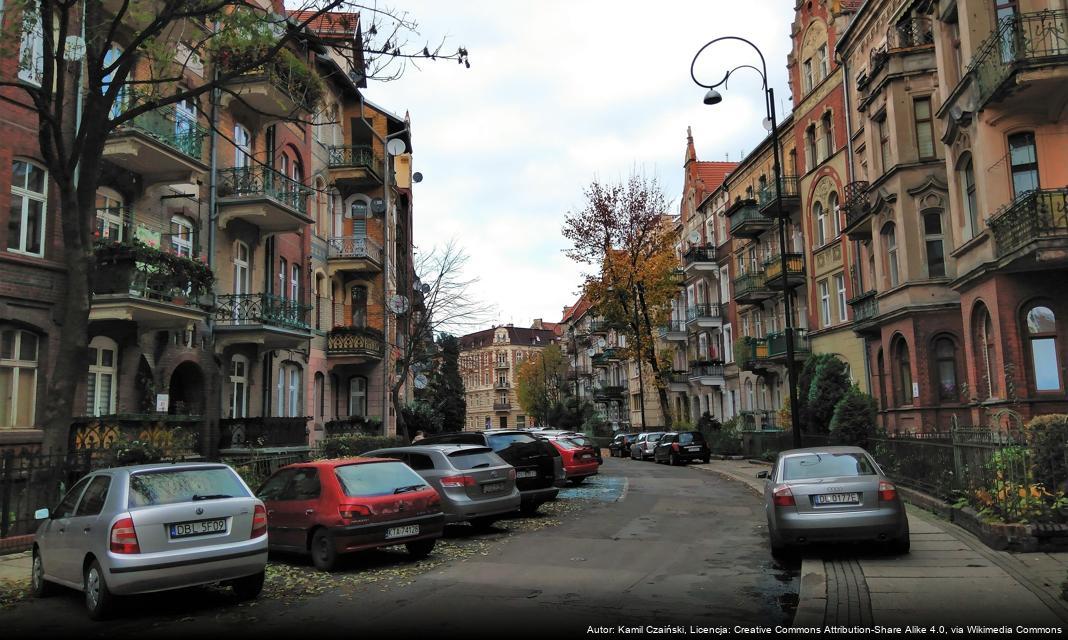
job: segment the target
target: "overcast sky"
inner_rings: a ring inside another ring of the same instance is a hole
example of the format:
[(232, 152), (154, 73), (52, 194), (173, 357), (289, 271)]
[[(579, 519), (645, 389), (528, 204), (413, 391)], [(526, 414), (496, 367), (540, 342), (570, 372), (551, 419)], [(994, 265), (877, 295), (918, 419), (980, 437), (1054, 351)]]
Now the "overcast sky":
[[(496, 308), (496, 322), (527, 326), (535, 318), (558, 321), (564, 305), (574, 302), (585, 267), (570, 262), (562, 252), (567, 243), (559, 231), (566, 213), (582, 207), (582, 189), (593, 179), (620, 180), (634, 170), (657, 176), (676, 214), (681, 189), (686, 127), (692, 126), (700, 160), (737, 160), (760, 140), (764, 115), (758, 75), (744, 69), (732, 80), (724, 102), (714, 108), (702, 105), (703, 90), (692, 83), (688, 72), (695, 52), (709, 40), (724, 35), (740, 35), (754, 41), (764, 52), (780, 106), (790, 104), (785, 69), (793, 0), (725, 0), (636, 2), (519, 0), (468, 1), (409, 0), (397, 3), (419, 20), (421, 36), (433, 43), (447, 35), (447, 50), (462, 44), (470, 51), (471, 69), (447, 62), (423, 64), (392, 83), (370, 83), (368, 98), (398, 113), (411, 112), (415, 169), (425, 177), (415, 188), (415, 242), (421, 251), (455, 236), (470, 256), (470, 271), (480, 279), (477, 295)], [(718, 76), (736, 64), (760, 64), (755, 51), (726, 42), (712, 46), (698, 62), (699, 78)]]

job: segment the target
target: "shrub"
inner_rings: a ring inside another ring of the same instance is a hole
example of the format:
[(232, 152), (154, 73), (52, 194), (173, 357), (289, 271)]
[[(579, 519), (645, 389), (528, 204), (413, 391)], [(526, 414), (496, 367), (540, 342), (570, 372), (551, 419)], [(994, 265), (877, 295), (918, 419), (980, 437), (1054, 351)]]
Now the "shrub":
[(816, 366), (807, 395), (805, 408), (801, 413), (803, 424), (809, 433), (827, 433), (837, 405), (851, 388), (844, 363), (836, 357), (829, 356)]
[(111, 451), (114, 456), (115, 464), (120, 466), (155, 463), (164, 460), (164, 450), (159, 446), (147, 441), (118, 439), (111, 446)]
[(422, 431), (425, 436), (441, 432), (443, 428), (444, 419), (442, 414), (435, 412), (427, 402), (417, 401), (406, 405), (401, 408), (405, 426), (408, 432), (413, 435), (418, 431)]
[(877, 406), (875, 400), (854, 385), (840, 400), (834, 410), (833, 416), (830, 421), (830, 433), (832, 442), (839, 444), (867, 447), (870, 439), (876, 435), (877, 431), (876, 417), (877, 413)]
[(1068, 414), (1053, 414), (1034, 417), (1027, 425), (1027, 437), (1031, 451), (1034, 480), (1052, 491), (1060, 490), (1068, 491), (1068, 456), (1065, 451), (1068, 444)]
[(316, 458), (340, 458), (353, 457), (375, 449), (402, 446), (407, 446), (410, 442), (398, 436), (341, 435), (328, 437), (323, 440), (317, 453)]
[(742, 453), (743, 449), (741, 438), (733, 427), (729, 428), (725, 425), (717, 431), (710, 433), (708, 437), (708, 444), (713, 454), (728, 455), (738, 455)]
[(721, 429), (722, 425), (716, 418), (712, 416), (710, 412), (705, 411), (697, 422), (697, 428), (704, 432), (713, 432)]

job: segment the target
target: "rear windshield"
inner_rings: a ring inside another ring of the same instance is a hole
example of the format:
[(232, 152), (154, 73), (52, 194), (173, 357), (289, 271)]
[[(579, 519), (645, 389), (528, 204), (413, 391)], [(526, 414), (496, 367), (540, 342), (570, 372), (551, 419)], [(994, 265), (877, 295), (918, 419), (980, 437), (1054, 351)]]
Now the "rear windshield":
[(557, 444), (565, 449), (570, 450), (578, 449), (584, 446), (572, 439), (566, 438), (558, 438), (554, 440)]
[(211, 467), (139, 472), (130, 476), (129, 487), (129, 508), (190, 502), (209, 499), (217, 499), (235, 497), (250, 497), (248, 492), (238, 477), (231, 469), (224, 467)]
[(824, 453), (791, 455), (784, 460), (784, 480), (799, 480), (834, 477), (854, 477), (875, 475), (875, 471), (867, 457), (859, 453), (842, 453), (838, 454)]
[(493, 435), (487, 436), (488, 444), (495, 451), (501, 451), (514, 444), (523, 444), (536, 442), (535, 438), (526, 434), (517, 433), (515, 434), (509, 434)]
[(652, 433), (647, 436), (647, 442), (655, 442), (662, 438), (666, 434), (660, 433)]
[(502, 466), (508, 464), (497, 455), (491, 451), (486, 449), (475, 449), (453, 452), (448, 455), (449, 459), (454, 467), (460, 470), (469, 470), (483, 468)]
[(427, 486), (423, 479), (406, 465), (399, 462), (382, 462), (345, 465), (335, 468), (336, 476), (346, 496), (378, 496), (396, 493), (398, 488), (418, 486)]
[(704, 439), (702, 434), (698, 432), (684, 432), (679, 434), (678, 438), (678, 442), (683, 445), (704, 443)]

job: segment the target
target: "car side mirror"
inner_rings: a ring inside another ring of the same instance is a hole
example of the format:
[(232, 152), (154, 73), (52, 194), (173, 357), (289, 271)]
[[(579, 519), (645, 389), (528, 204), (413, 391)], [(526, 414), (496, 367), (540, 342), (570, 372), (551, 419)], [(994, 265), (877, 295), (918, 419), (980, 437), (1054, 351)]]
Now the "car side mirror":
[(34, 511), (34, 518), (37, 520), (45, 520), (50, 518), (50, 510), (47, 508), (42, 508)]
[(769, 474), (770, 475), (768, 471), (764, 470), (764, 471), (757, 472), (756, 477), (761, 479), (765, 479), (769, 478)]

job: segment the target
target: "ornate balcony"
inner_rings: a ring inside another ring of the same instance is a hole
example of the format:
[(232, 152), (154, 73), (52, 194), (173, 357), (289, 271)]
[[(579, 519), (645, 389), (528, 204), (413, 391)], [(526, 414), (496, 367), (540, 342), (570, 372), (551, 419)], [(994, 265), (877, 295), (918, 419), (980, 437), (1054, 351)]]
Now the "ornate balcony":
[[(194, 118), (179, 111), (172, 105), (143, 113), (116, 128), (108, 138), (104, 151), (103, 158), (112, 164), (144, 177), (146, 182), (173, 181), (191, 181), (195, 174), (208, 172), (208, 167), (204, 162), (203, 143), (208, 131)], [(138, 100), (130, 99), (127, 104), (127, 108), (135, 106)]]
[(306, 187), (278, 172), (262, 167), (244, 166), (218, 170), (218, 185), (219, 227), (226, 227), (231, 220), (240, 219), (257, 226), (262, 230), (271, 233), (296, 232), (313, 221), (307, 214), (307, 200), (309, 191)]
[(496, 412), (506, 412), (511, 411), (511, 405), (510, 401), (506, 401), (502, 402), (493, 402), (493, 410)]
[(762, 215), (758, 209), (758, 204), (756, 200), (749, 199), (737, 202), (728, 209), (726, 213), (730, 218), (730, 231), (732, 236), (754, 238), (770, 230), (776, 222)]
[(589, 331), (591, 335), (595, 335), (599, 334), (606, 335), (611, 331), (611, 325), (607, 321), (601, 320), (592, 320), (589, 324)]
[(240, 343), (261, 344), (270, 349), (299, 347), (312, 337), (308, 321), (310, 305), (268, 294), (228, 294), (218, 296), (215, 316), (216, 326), (216, 349), (220, 350), (229, 344)]
[(683, 255), (684, 272), (695, 271), (717, 271), (718, 267), (716, 260), (716, 249), (711, 245), (690, 247)]
[(781, 189), (777, 196), (774, 183), (768, 183), (759, 191), (759, 208), (762, 214), (773, 218), (779, 214), (775, 203), (781, 198), (783, 214), (788, 214), (800, 210), (799, 179), (795, 176), (782, 176), (780, 181)]
[[(786, 336), (785, 332), (774, 332), (767, 335), (768, 355), (769, 359), (776, 362), (786, 362)], [(811, 350), (808, 333), (806, 329), (795, 328), (792, 330), (793, 336), (793, 348), (794, 362), (801, 362), (808, 356)]]
[(872, 234), (870, 222), (871, 209), (867, 197), (869, 181), (855, 181), (847, 184), (844, 190), (844, 195), (842, 207), (845, 213), (845, 226), (844, 231), (850, 240), (861, 240), (870, 239)]
[(755, 272), (753, 273), (744, 273), (734, 279), (734, 300), (741, 304), (759, 304), (775, 295), (773, 291), (767, 287), (765, 274), (761, 272)]
[(328, 273), (332, 276), (338, 273), (379, 273), (382, 267), (383, 253), (381, 245), (372, 238), (364, 236), (332, 237), (327, 240)]
[(683, 287), (685, 286), (686, 278), (685, 271), (682, 269), (675, 269), (670, 273), (670, 277), (672, 281), (676, 286)]
[(762, 375), (766, 374), (773, 364), (769, 358), (768, 343), (767, 339), (746, 336), (736, 341), (735, 346), (735, 361), (740, 363), (742, 369)]
[(918, 47), (934, 46), (934, 36), (931, 18), (924, 16), (913, 16), (897, 22), (890, 31), (888, 40), (890, 52)]
[(878, 324), (873, 321), (879, 316), (879, 307), (876, 290), (869, 290), (847, 301), (853, 309), (853, 330), (858, 334), (879, 334)]
[(329, 170), (335, 185), (341, 192), (345, 196), (384, 184), (382, 168), (385, 166), (383, 158), (375, 154), (372, 147), (367, 145), (351, 145), (347, 146), (330, 146), (329, 151)]
[(248, 417), (244, 418), (226, 418), (219, 421), (220, 436), (218, 444), (220, 451), (243, 449), (308, 448), (308, 433), (307, 424), (310, 417)]
[(511, 388), (510, 382), (506, 381), (496, 381), (494, 384), (494, 389), (499, 390), (507, 390)]
[(72, 420), (68, 444), (70, 451), (107, 449), (120, 439), (147, 442), (159, 447), (169, 454), (179, 456), (208, 453), (201, 438), (204, 423), (201, 415), (181, 415), (158, 413), (140, 414), (118, 414), (102, 416), (79, 416)]
[(671, 341), (680, 341), (685, 342), (688, 338), (686, 323), (678, 320), (669, 320), (668, 324), (660, 328), (660, 334), (661, 338)]
[(340, 326), (332, 328), (327, 334), (327, 356), (332, 362), (336, 359), (349, 361), (355, 363), (381, 360), (384, 354), (384, 342), (382, 332), (376, 329), (366, 327)]
[(508, 361), (497, 360), (495, 363), (495, 368), (498, 370), (506, 370), (510, 368)]
[(689, 391), (690, 371), (672, 371), (668, 376), (668, 387), (669, 391), (679, 393), (684, 393)]
[(800, 253), (786, 253), (786, 273), (784, 278), (781, 255), (772, 257), (764, 262), (764, 271), (766, 286), (772, 289), (792, 288), (805, 284), (805, 264), (804, 255)]
[[(314, 112), (322, 97), (324, 89), (322, 80), (302, 61), (284, 48), (271, 62), (250, 69), (227, 81), (221, 100), (222, 106), (251, 118), (267, 122), (285, 119), (298, 119)], [(217, 61), (220, 72), (226, 74), (243, 69), (264, 55), (261, 51), (242, 52), (230, 50), (223, 50), (218, 53)]]
[(1005, 109), (1031, 104), (1050, 97), (1063, 87), (1068, 75), (1068, 11), (1045, 11), (1017, 14), (1001, 20), (992, 34), (978, 47), (967, 72), (974, 78), (977, 89), (977, 111), (990, 104), (999, 103)]
[(695, 325), (702, 328), (718, 328), (722, 326), (722, 317), (719, 303), (702, 303), (693, 305), (687, 309), (687, 325)]
[(618, 400), (622, 398), (626, 389), (625, 387), (616, 385), (596, 385), (593, 390), (595, 401), (601, 401)]
[(722, 362), (714, 361), (695, 361), (691, 363), (691, 368), (689, 374), (689, 379), (699, 383), (704, 386), (722, 387), (725, 386), (724, 367)]
[(1046, 269), (1056, 266), (1063, 266), (1068, 260), (1068, 188), (1028, 191), (987, 221), (995, 239), (997, 259), (1002, 266), (1012, 265), (1014, 269)]

